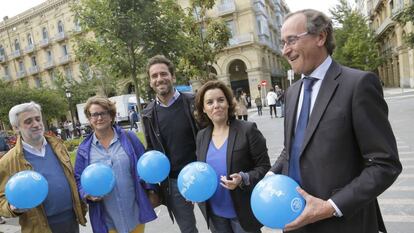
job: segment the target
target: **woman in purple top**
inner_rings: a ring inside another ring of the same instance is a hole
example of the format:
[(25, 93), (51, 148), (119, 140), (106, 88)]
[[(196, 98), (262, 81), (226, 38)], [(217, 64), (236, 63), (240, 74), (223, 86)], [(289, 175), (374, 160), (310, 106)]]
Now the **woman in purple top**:
[(209, 81), (199, 89), (195, 101), (195, 117), (200, 124), (208, 127), (200, 131), (197, 136), (197, 157), (199, 161), (203, 161), (209, 163), (216, 171), (220, 184), (214, 195), (205, 203), (200, 204), (201, 208), (204, 212), (212, 232), (227, 233), (236, 233), (259, 232), (262, 226), (253, 215), (250, 203), (250, 199), (251, 193), (256, 183), (262, 179), (270, 167), (265, 138), (257, 128), (255, 123), (235, 119), (235, 104), (233, 101), (232, 91), (223, 83), (219, 81)]
[[(140, 233), (144, 232), (144, 224), (155, 219), (156, 215), (146, 194), (145, 189), (149, 189), (156, 188), (141, 181), (136, 171), (136, 164), (139, 158), (144, 152), (144, 147), (135, 134), (130, 131), (126, 131), (114, 123), (116, 112), (115, 104), (105, 97), (99, 97), (95, 96), (88, 99), (84, 111), (93, 129), (93, 133), (86, 137), (79, 147), (77, 153), (75, 165), (75, 177), (81, 198), (89, 204), (89, 211), (90, 221), (94, 232), (98, 233)], [(114, 172), (116, 181), (115, 186), (111, 192), (102, 197), (97, 197), (86, 194), (80, 182), (81, 175), (84, 169), (92, 163), (103, 163), (109, 165)]]

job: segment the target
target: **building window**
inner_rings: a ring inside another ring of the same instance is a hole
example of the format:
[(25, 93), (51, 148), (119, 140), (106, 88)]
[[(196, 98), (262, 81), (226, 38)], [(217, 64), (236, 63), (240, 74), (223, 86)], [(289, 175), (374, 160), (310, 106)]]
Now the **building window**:
[(24, 72), (24, 65), (23, 61), (19, 61), (18, 65), (19, 63), (19, 70), (20, 72)]
[(27, 34), (27, 39), (29, 47), (31, 45), (33, 45), (33, 39), (31, 34), (29, 34), (31, 33)]
[(70, 66), (65, 66), (64, 69), (65, 75), (67, 80), (71, 80), (73, 79), (72, 75), (72, 71)]
[(5, 81), (9, 81), (10, 79), (9, 67), (8, 66), (4, 66), (4, 75), (3, 80)]
[(16, 51), (20, 50), (20, 45), (18, 39), (15, 39), (14, 46)]
[(4, 49), (2, 45), (0, 45), (0, 56), (4, 56), (5, 54), (5, 53)]
[(51, 83), (54, 83), (56, 80), (54, 69), (50, 69), (52, 70), (49, 70), (48, 74), (49, 74), (50, 79)]
[(68, 55), (68, 52), (67, 45), (62, 45), (62, 51), (64, 56)]
[(42, 87), (42, 83), (40, 78), (38, 77), (40, 76), (35, 76), (34, 79), (35, 87), (37, 88), (41, 88)]
[(226, 25), (231, 35), (230, 38), (233, 38), (234, 37), (236, 33), (235, 32), (235, 24), (234, 20), (228, 20), (230, 21), (226, 21)]
[(63, 24), (61, 20), (59, 20), (57, 25), (58, 29), (58, 33), (60, 33), (64, 31), (64, 29)]
[(48, 33), (46, 27), (43, 27), (42, 30), (42, 38), (44, 39), (48, 39)]
[(52, 54), (50, 50), (48, 50), (47, 52), (46, 50), (47, 57), (47, 61), (50, 62), (52, 61)]
[(256, 17), (258, 28), (259, 35), (265, 34), (265, 35), (269, 36), (269, 31), (267, 22), (265, 17), (261, 15)]
[(33, 67), (37, 66), (37, 64), (36, 57), (34, 56), (32, 57), (31, 58), (32, 65)]

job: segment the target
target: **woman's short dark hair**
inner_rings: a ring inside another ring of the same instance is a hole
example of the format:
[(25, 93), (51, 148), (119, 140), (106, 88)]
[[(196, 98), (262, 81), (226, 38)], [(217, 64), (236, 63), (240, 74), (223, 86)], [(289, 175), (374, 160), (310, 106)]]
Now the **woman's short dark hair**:
[(308, 33), (311, 34), (316, 35), (323, 31), (325, 31), (327, 35), (326, 41), (325, 42), (325, 46), (327, 50), (328, 54), (332, 55), (336, 45), (335, 44), (335, 39), (333, 33), (333, 29), (332, 20), (323, 13), (319, 11), (311, 9), (306, 9), (298, 11), (289, 14), (285, 16), (285, 21), (289, 18), (294, 15), (301, 14), (305, 15), (306, 19), (306, 28)]
[(89, 111), (91, 105), (95, 104), (100, 106), (108, 112), (111, 118), (112, 123), (114, 123), (114, 121), (116, 114), (116, 107), (115, 103), (114, 103), (106, 97), (98, 96), (93, 96), (88, 99), (84, 108), (84, 113), (88, 119), (91, 117), (91, 113)]
[(224, 94), (229, 106), (228, 111), (228, 119), (229, 121), (235, 118), (235, 107), (234, 98), (232, 92), (232, 90), (222, 82), (220, 81), (209, 81), (206, 83), (199, 89), (195, 98), (195, 110), (194, 114), (195, 118), (199, 124), (203, 127), (208, 126), (206, 125), (212, 124), (211, 120), (208, 118), (207, 114), (205, 114), (203, 110), (204, 108), (204, 99), (205, 93), (209, 90), (215, 89), (219, 89), (223, 91)]

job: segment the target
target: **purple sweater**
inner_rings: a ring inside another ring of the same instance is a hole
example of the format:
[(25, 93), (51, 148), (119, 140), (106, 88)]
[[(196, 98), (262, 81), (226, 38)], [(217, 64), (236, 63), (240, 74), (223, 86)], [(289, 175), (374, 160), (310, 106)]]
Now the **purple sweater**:
[[(136, 167), (137, 161), (144, 152), (144, 147), (134, 133), (124, 130), (117, 126), (114, 126), (122, 147), (129, 156), (132, 176), (137, 178), (135, 181), (135, 189), (137, 200), (136, 200), (139, 207), (139, 220), (142, 224), (153, 220), (157, 217), (151, 204), (146, 195), (145, 189), (152, 189), (151, 185), (144, 183), (137, 174)], [(103, 203), (99, 202), (93, 202), (89, 201), (84, 198), (86, 194), (80, 184), (82, 171), (90, 164), (90, 152), (93, 135), (91, 133), (80, 145), (77, 151), (75, 166), (75, 178), (81, 199), (87, 202), (89, 206), (89, 215), (93, 231), (99, 233), (107, 233), (108, 231), (105, 222), (105, 212)], [(127, 132), (130, 136), (130, 141), (126, 134)], [(132, 145), (130, 142), (131, 139)]]

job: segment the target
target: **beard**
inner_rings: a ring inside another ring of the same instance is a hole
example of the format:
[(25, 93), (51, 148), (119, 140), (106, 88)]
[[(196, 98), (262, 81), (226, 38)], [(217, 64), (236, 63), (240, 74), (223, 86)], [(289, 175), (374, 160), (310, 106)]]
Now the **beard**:
[(170, 86), (166, 89), (157, 89), (157, 94), (160, 96), (166, 96), (170, 94), (172, 92), (173, 88)]

